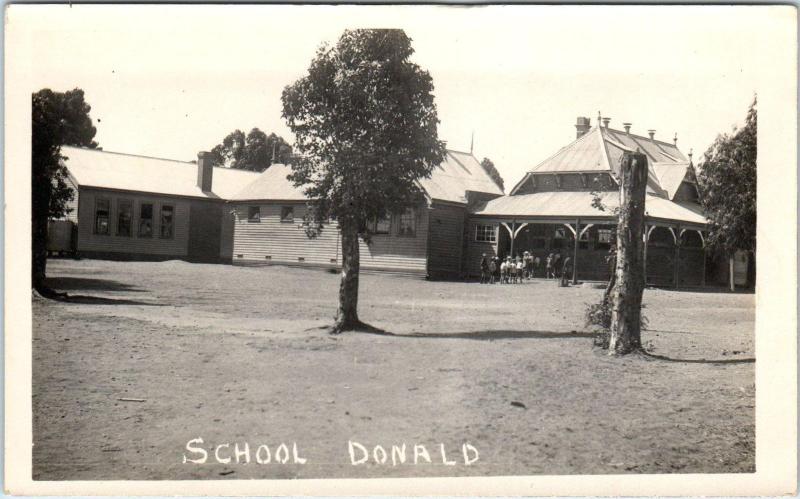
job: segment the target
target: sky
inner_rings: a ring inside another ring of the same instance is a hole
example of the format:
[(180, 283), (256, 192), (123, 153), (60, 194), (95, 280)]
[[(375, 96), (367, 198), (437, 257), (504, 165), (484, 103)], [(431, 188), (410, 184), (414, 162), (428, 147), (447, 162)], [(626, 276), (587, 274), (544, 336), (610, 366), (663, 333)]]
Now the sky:
[(324, 42), (333, 43), (345, 28), (404, 28), (413, 41), (414, 61), (432, 74), (440, 123), (438, 136), (453, 149), (469, 151), (472, 138), (475, 157), (492, 159), (510, 189), (531, 168), (575, 139), (575, 118), (586, 115), (595, 124), (598, 112), (611, 119), (611, 127), (621, 129), (623, 121), (632, 123), (632, 132), (646, 136), (648, 129), (656, 129), (656, 137), (670, 142), (677, 133), (679, 148), (686, 154), (693, 148), (695, 163), (717, 135), (742, 122), (763, 78), (770, 78), (770, 38), (762, 36), (764, 24), (785, 16), (779, 8), (748, 6), (554, 6), (432, 7), (301, 6), (13, 5), (7, 10), (7, 25), (15, 36), (6, 46), (9, 56), (24, 58), (23, 70), (30, 93), (46, 87), (61, 91), (77, 87), (84, 89), (98, 131), (96, 139), (105, 150), (184, 160), (195, 159), (198, 151), (210, 149), (236, 128), (247, 131), (254, 127), (294, 140), (280, 114), (282, 89), (304, 75), (317, 48)]

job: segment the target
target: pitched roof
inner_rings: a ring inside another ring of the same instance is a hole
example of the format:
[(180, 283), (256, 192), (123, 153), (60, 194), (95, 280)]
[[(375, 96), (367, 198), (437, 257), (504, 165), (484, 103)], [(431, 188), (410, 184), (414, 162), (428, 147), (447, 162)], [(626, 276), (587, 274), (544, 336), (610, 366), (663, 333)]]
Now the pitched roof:
[[(552, 191), (500, 197), (490, 200), (473, 211), (474, 215), (506, 217), (550, 217), (559, 218), (600, 217), (613, 218), (610, 211), (602, 211), (592, 206), (593, 195), (589, 192), (581, 191)], [(687, 202), (675, 202), (653, 194), (647, 194), (645, 202), (645, 213), (647, 217), (652, 218), (671, 220), (705, 226), (707, 222), (699, 205)], [(610, 209), (617, 207), (619, 202), (618, 192), (601, 192), (600, 197), (602, 203)]]
[(467, 203), (466, 192), (472, 191), (499, 195), (503, 195), (503, 191), (486, 172), (477, 159), (470, 153), (448, 150), (444, 162), (434, 168), (430, 178), (424, 178), (419, 181), (421, 187), (431, 199), (461, 203)]
[(301, 188), (295, 186), (287, 177), (291, 172), (291, 168), (283, 164), (273, 164), (268, 169), (263, 172), (254, 180), (232, 196), (227, 199), (232, 200), (270, 200), (293, 201), (303, 201), (307, 200)]
[[(467, 153), (448, 150), (444, 162), (434, 168), (430, 178), (419, 179), (419, 185), (430, 199), (461, 203), (467, 203), (466, 195), (467, 190), (502, 195), (503, 192), (485, 171), (475, 157)], [(290, 167), (283, 165), (272, 165), (256, 179), (228, 199), (235, 200), (306, 200), (302, 189), (294, 186), (286, 177), (291, 171)]]
[(601, 126), (595, 126), (583, 135), (534, 167), (511, 191), (512, 196), (531, 174), (546, 173), (587, 172), (603, 171), (610, 172), (613, 176), (618, 177), (620, 160), (625, 152), (641, 152), (647, 156), (649, 165), (648, 192), (659, 195), (673, 197), (677, 187), (671, 190), (662, 185), (659, 174), (653, 169), (655, 164), (688, 164), (687, 159), (676, 145)]
[(659, 184), (666, 192), (669, 199), (673, 198), (691, 167), (690, 162), (682, 162), (678, 163), (653, 163), (652, 168), (658, 179)]
[(78, 186), (104, 188), (160, 194), (204, 198), (226, 199), (258, 177), (258, 173), (214, 166), (212, 177), (212, 192), (203, 192), (197, 185), (197, 167), (195, 163), (119, 153), (101, 150), (64, 146), (61, 154), (67, 158), (64, 162), (71, 176)]

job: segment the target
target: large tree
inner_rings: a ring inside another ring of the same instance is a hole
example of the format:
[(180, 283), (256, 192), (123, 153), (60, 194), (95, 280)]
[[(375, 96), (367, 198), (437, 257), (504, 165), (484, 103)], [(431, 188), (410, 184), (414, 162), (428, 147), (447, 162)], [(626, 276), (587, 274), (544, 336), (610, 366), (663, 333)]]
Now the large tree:
[(268, 134), (255, 127), (247, 135), (238, 129), (226, 136), (221, 143), (217, 145), (211, 150), (212, 160), (215, 165), (260, 172), (265, 170), (274, 162), (288, 164), (292, 154), (292, 147), (281, 137), (273, 133)]
[(340, 227), (343, 262), (337, 316), (332, 332), (336, 333), (361, 327), (357, 312), (359, 273), (359, 235), (369, 237), (369, 221), (377, 220), (417, 205), (423, 197), (416, 181), (430, 175), (433, 168), (444, 160), (445, 144), (437, 136), (438, 119), (433, 94), (433, 83), (429, 73), (410, 60), (413, 51), (410, 38), (401, 30), (367, 29), (345, 31), (333, 47), (322, 45), (308, 68), (308, 74), (285, 88), (282, 95), (283, 115), (296, 138), (295, 149), (299, 153), (293, 162), (290, 180), (303, 188), (313, 208), (313, 223), (320, 227), (325, 220), (334, 217)]
[(729, 134), (720, 134), (706, 152), (699, 166), (698, 179), (701, 201), (709, 221), (710, 230), (708, 242), (711, 247), (729, 258), (738, 250), (755, 251), (756, 244), (757, 116), (757, 103), (755, 98), (748, 111), (744, 127), (734, 130)]
[(492, 161), (488, 158), (484, 158), (481, 162), (481, 166), (483, 167), (486, 172), (499, 187), (504, 191), (504, 182), (502, 177)]
[(76, 89), (65, 92), (55, 92), (49, 89), (42, 89), (32, 95), (32, 286), (43, 295), (53, 294), (45, 285), (47, 254), (47, 241), (48, 219), (64, 216), (69, 210), (67, 203), (73, 199), (74, 194), (66, 182), (67, 172), (62, 160), (66, 158), (61, 155), (61, 146), (66, 145), (95, 148), (98, 144), (93, 140), (96, 130), (89, 115), (91, 108), (85, 101), (83, 89)]

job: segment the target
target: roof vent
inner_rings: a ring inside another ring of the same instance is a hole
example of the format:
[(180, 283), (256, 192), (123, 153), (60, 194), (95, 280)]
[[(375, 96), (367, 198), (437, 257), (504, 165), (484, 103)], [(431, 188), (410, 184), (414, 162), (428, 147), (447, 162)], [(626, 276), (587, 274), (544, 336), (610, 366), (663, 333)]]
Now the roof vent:
[(611, 118), (605, 117), (603, 119), (602, 117), (603, 126), (608, 129)]
[(655, 137), (656, 130), (652, 129), (651, 129), (647, 131), (651, 140), (654, 140), (654, 135)]
[(673, 138), (673, 142), (675, 146), (677, 146), (678, 136), (677, 138), (677, 134), (676, 132)]
[(632, 124), (630, 123), (623, 123), (624, 128), (625, 130), (625, 132), (628, 136), (630, 133), (631, 126)]

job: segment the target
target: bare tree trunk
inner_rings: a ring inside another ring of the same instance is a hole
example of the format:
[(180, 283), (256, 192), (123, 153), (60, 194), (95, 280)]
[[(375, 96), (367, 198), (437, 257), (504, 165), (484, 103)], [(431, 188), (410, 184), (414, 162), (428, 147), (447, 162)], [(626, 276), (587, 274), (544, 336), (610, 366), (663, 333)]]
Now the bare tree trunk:
[(37, 184), (37, 182), (51, 182), (46, 178), (33, 178), (32, 195), (32, 288), (44, 296), (50, 295), (51, 291), (45, 284), (47, 258), (48, 219), (50, 199), (50, 190)]
[(360, 262), (358, 235), (358, 224), (351, 220), (343, 220), (341, 221), (342, 271), (339, 293), (339, 300), (335, 324), (331, 333), (337, 334), (347, 330), (352, 330), (360, 325), (357, 312)]
[(732, 254), (729, 258), (729, 288), (731, 292), (735, 292), (735, 268), (734, 257)]
[(648, 169), (646, 155), (639, 153), (625, 153), (621, 161), (620, 190), (620, 210), (617, 231), (616, 278), (612, 293), (612, 320), (609, 347), (610, 354), (626, 354), (641, 349), (641, 305), (644, 288), (643, 255), (642, 246), (643, 240), (645, 197)]

